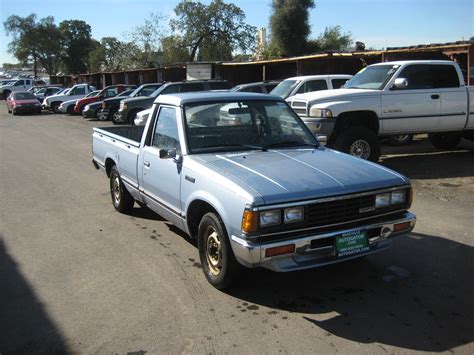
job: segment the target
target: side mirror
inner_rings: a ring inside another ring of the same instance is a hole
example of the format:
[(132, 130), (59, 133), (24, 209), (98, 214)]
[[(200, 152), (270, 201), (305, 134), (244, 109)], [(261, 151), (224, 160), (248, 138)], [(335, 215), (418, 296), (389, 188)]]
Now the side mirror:
[(408, 84), (408, 82), (406, 78), (399, 78), (395, 79), (394, 83), (391, 88), (392, 90), (403, 89), (407, 88)]
[(176, 149), (174, 148), (172, 149), (160, 149), (159, 151), (159, 155), (160, 159), (165, 159), (176, 158)]

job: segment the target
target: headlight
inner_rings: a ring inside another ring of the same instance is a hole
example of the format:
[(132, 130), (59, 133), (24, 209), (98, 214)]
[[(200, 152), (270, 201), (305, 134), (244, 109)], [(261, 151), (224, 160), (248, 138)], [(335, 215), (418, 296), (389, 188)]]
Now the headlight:
[(84, 108), (84, 111), (88, 111), (90, 108), (89, 104), (88, 106), (87, 104)]
[(260, 212), (260, 226), (263, 227), (280, 224), (280, 217), (281, 213), (280, 210), (271, 210), (269, 211), (264, 211)]
[(375, 207), (377, 208), (386, 207), (390, 205), (390, 193), (383, 193), (385, 194), (380, 194), (376, 195)]
[(400, 204), (405, 202), (405, 191), (396, 191), (391, 193), (391, 204)]
[(402, 204), (406, 202), (406, 191), (404, 190), (399, 190), (389, 193), (385, 193), (376, 195), (375, 206), (377, 208), (381, 208), (386, 207), (391, 205)]
[(286, 208), (284, 211), (284, 223), (292, 223), (302, 221), (304, 218), (304, 208), (302, 207), (293, 207), (291, 208)]
[(327, 109), (320, 109), (315, 107), (311, 107), (309, 115), (310, 117), (321, 118), (332, 118), (333, 116), (331, 110)]
[(121, 102), (120, 105), (120, 110), (127, 110), (127, 104), (123, 102)]

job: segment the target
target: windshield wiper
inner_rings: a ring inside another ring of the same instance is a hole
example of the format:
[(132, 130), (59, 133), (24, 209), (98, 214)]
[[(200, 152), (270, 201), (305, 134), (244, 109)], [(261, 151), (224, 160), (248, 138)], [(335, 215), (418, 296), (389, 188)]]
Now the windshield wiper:
[(257, 150), (267, 151), (266, 147), (258, 146), (243, 144), (236, 144), (226, 143), (222, 143), (220, 144), (216, 144), (203, 146), (198, 149), (201, 149), (227, 147), (243, 148), (247, 148)]
[(283, 142), (274, 143), (266, 145), (262, 148), (268, 149), (270, 148), (285, 147), (289, 147), (304, 146), (308, 146), (315, 147), (315, 148), (319, 147), (319, 144), (315, 143), (302, 142), (298, 141), (281, 141)]

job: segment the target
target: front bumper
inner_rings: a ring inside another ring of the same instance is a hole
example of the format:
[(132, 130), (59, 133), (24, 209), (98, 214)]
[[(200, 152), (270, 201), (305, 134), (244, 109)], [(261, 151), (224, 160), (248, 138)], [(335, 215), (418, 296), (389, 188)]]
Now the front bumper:
[(14, 109), (14, 111), (17, 113), (35, 113), (40, 111), (41, 110), (41, 106), (40, 105), (36, 105), (34, 106), (18, 107), (17, 105)]
[(96, 111), (93, 109), (90, 108), (87, 110), (84, 109), (82, 112), (82, 116), (85, 118), (96, 118)]
[[(231, 237), (231, 245), (236, 259), (242, 264), (248, 267), (262, 267), (279, 272), (283, 272), (313, 268), (335, 263), (341, 262), (378, 252), (388, 248), (391, 244), (391, 238), (395, 236), (408, 233), (414, 228), (416, 221), (416, 217), (413, 213), (406, 212), (403, 217), (390, 220), (361, 226), (354, 228), (321, 233), (310, 234), (287, 240), (265, 243), (255, 243), (233, 235)], [(364, 230), (368, 232), (369, 250), (364, 252), (348, 256), (340, 257), (336, 256), (335, 242), (336, 236), (346, 233), (360, 230)], [(266, 257), (266, 250), (272, 248), (288, 245), (293, 243), (295, 247), (294, 253), (270, 257)], [(400, 224), (409, 222), (409, 228), (398, 232), (394, 232), (394, 225)], [(321, 239), (332, 240), (332, 244), (328, 245), (319, 244), (314, 242)], [(373, 231), (380, 231), (378, 235), (374, 235)]]

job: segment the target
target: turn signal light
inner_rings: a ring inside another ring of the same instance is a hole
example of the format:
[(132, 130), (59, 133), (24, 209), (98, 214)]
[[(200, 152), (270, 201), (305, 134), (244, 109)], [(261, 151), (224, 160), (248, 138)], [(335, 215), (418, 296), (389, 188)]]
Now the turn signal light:
[(411, 185), (408, 191), (408, 201), (407, 208), (408, 210), (411, 206), (413, 201), (414, 190), (412, 186)]
[(265, 250), (265, 257), (271, 257), (284, 254), (294, 253), (295, 249), (295, 244), (288, 244), (290, 245), (286, 245), (277, 247), (269, 248)]
[(248, 233), (257, 231), (258, 227), (258, 212), (254, 211), (245, 210), (243, 216), (241, 226), (242, 230), (244, 233)]
[(410, 229), (411, 227), (411, 223), (409, 222), (405, 222), (403, 223), (395, 224), (394, 227), (393, 231), (394, 233)]

